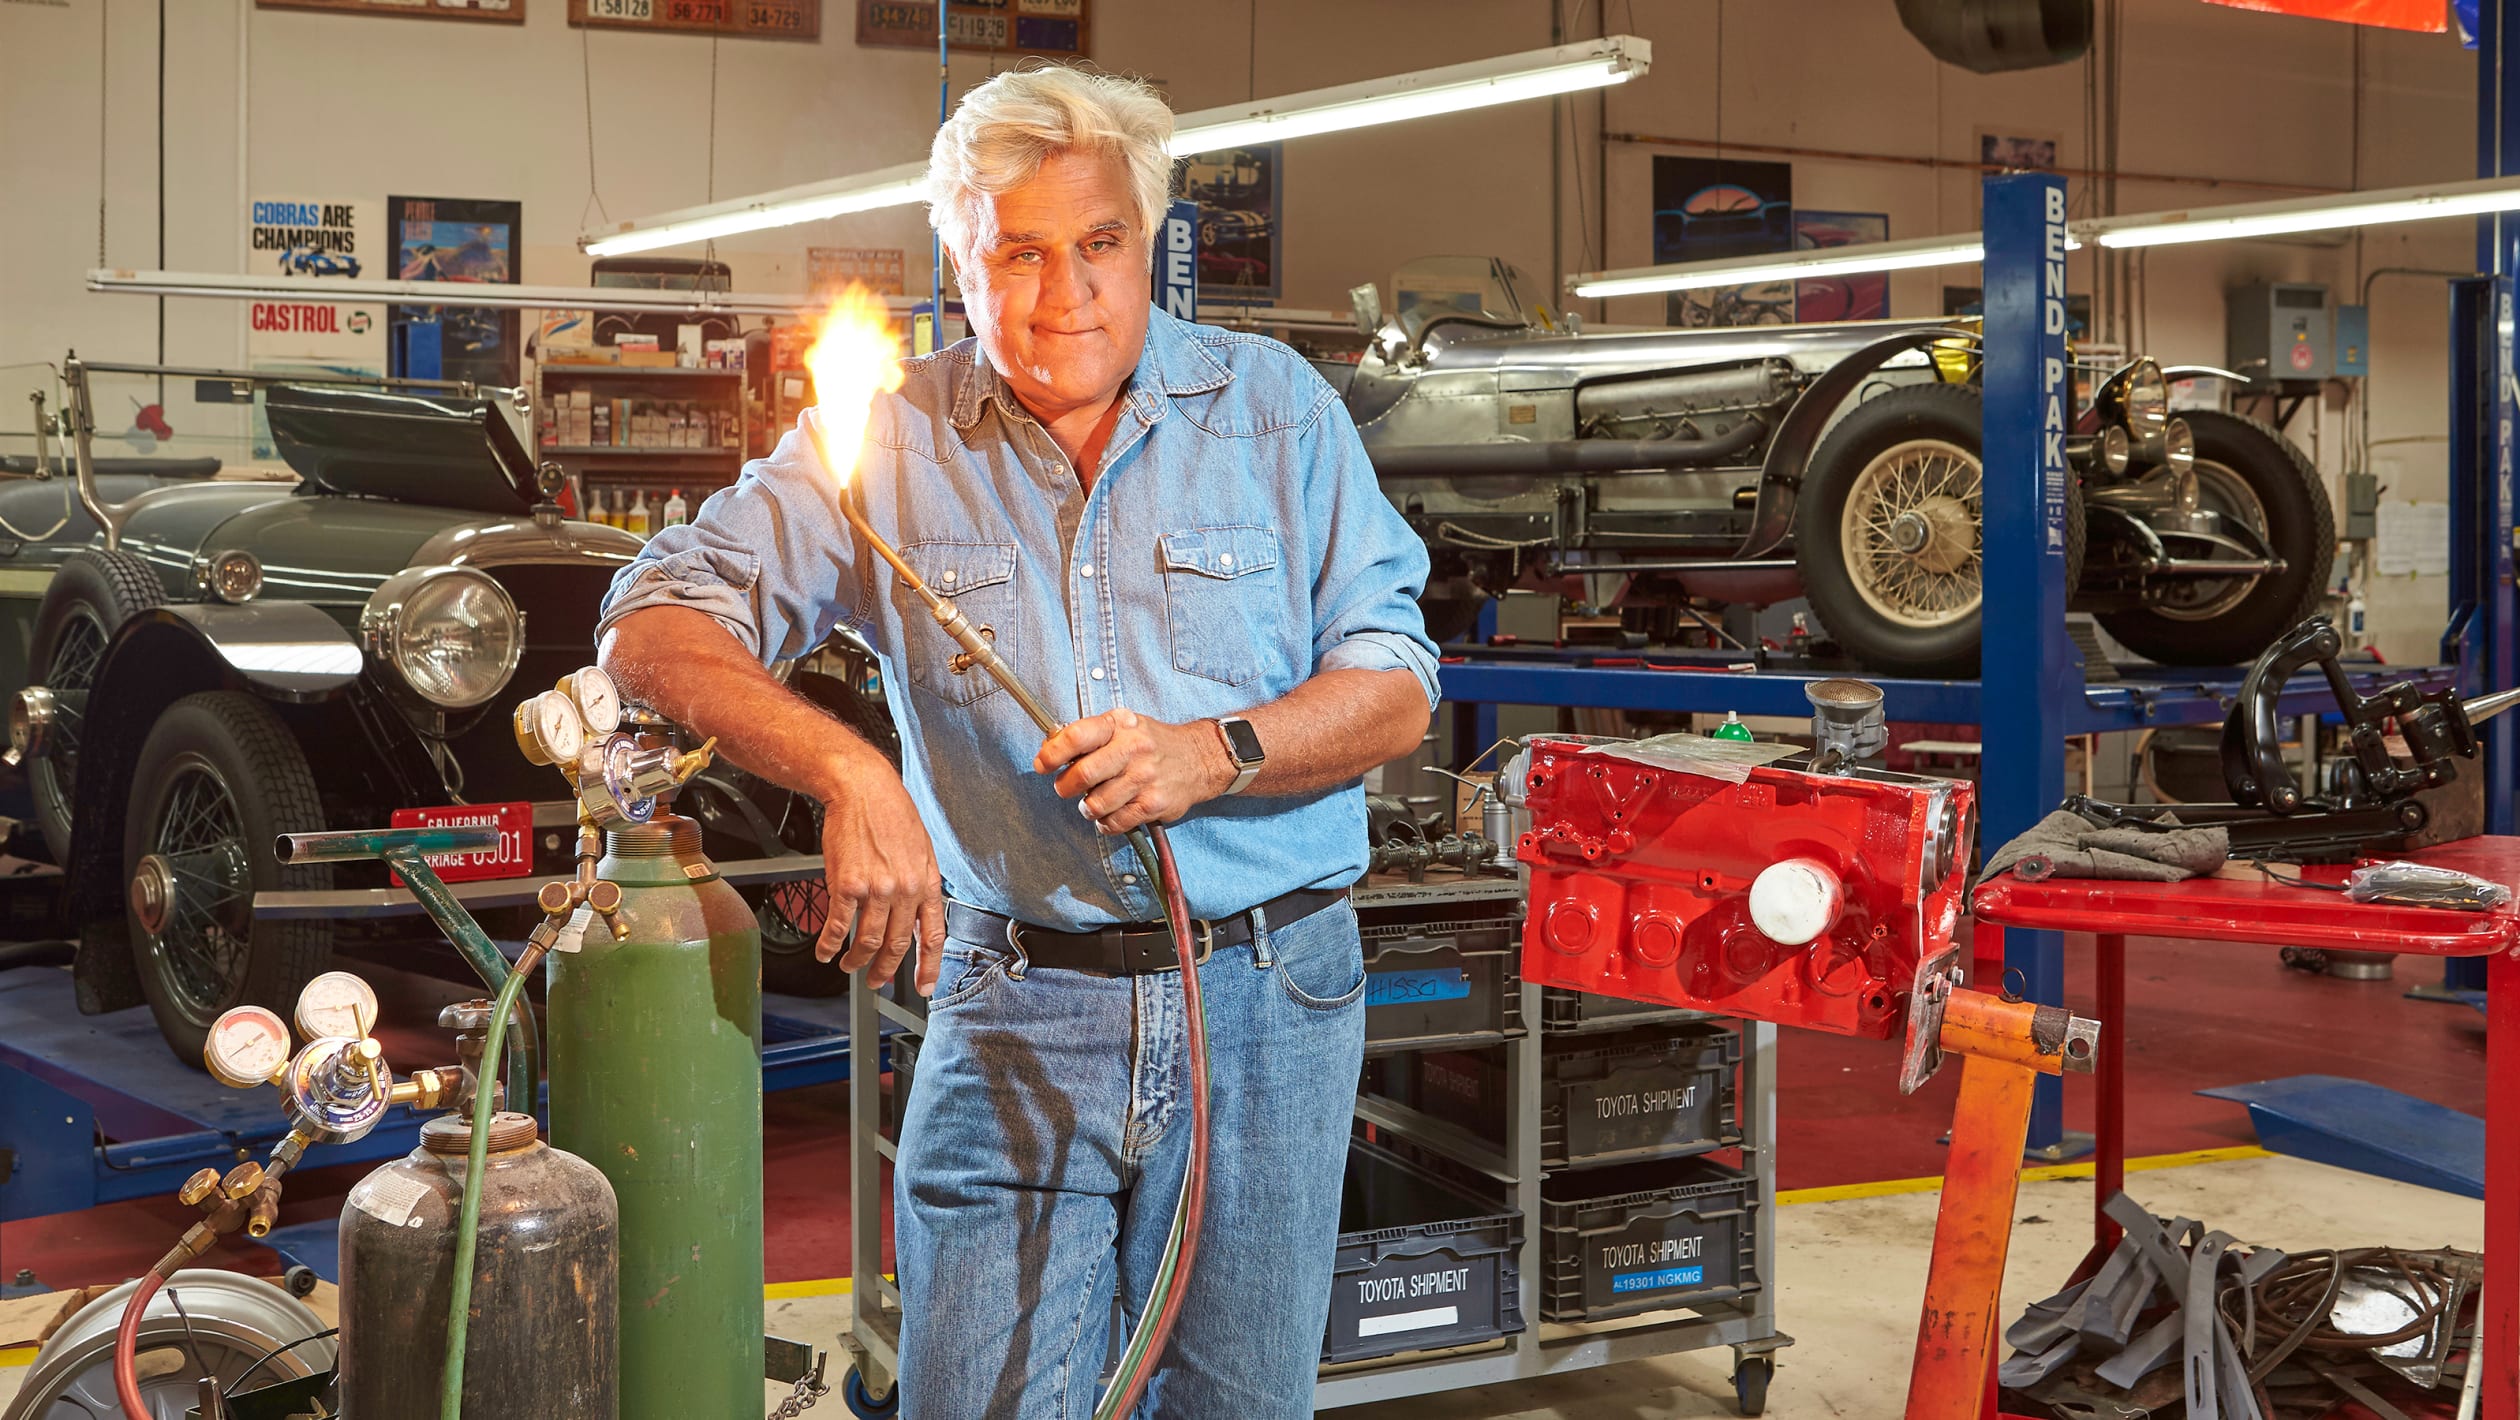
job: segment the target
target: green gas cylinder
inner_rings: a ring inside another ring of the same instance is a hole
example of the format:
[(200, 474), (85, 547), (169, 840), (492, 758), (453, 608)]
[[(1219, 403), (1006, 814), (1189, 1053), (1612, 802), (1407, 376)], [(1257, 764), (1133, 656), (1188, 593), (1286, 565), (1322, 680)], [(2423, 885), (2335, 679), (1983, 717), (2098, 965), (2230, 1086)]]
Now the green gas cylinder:
[(1715, 739), (1742, 742), (1752, 742), (1755, 738), (1751, 730), (1741, 720), (1737, 711), (1728, 711), (1724, 722), (1713, 730), (1710, 737)]
[(688, 819), (660, 812), (652, 822), (609, 827), (598, 876), (621, 887), (621, 941), (585, 912), (579, 948), (548, 957), (549, 1133), (551, 1144), (593, 1164), (611, 1181), (619, 1205), (620, 1420), (730, 1420), (762, 1413), (764, 1372), (760, 944), (753, 911), (701, 853), (699, 828)]

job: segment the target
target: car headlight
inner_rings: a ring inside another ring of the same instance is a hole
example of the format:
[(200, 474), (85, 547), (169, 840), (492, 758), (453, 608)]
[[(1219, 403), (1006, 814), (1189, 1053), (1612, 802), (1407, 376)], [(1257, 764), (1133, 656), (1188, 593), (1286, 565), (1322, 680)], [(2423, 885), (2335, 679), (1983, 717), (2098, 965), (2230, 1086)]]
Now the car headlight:
[(2125, 380), (2120, 399), (2125, 424), (2133, 444), (2136, 461), (2148, 468), (2168, 465), (2171, 459), (2169, 428), (2172, 423), (2168, 383), (2157, 363), (2147, 359), (2136, 362)]
[(389, 666), (416, 695), (444, 709), (469, 709), (497, 696), (515, 672), (523, 647), (523, 617), (503, 588), (485, 573), (466, 567), (440, 565), (408, 568), (387, 579), (370, 598), (360, 618), (361, 637), (369, 654)]

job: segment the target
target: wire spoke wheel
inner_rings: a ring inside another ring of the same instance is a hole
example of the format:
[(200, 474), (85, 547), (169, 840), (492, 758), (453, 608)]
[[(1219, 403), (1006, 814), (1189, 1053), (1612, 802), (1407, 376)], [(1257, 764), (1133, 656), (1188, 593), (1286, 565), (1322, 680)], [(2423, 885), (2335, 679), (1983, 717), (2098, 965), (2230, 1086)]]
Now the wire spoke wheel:
[(239, 995), (249, 963), (254, 892), (243, 816), (233, 791), (216, 766), (197, 754), (178, 757), (145, 832), (151, 851), (133, 875), (132, 901), (146, 939), (145, 947), (160, 963), (184, 1015), (206, 1023)]
[[(2269, 522), (2264, 504), (2239, 473), (2225, 465), (2200, 459), (2194, 464), (2199, 510), (2218, 514), (2224, 528), (2243, 524), (2262, 542), (2268, 539)], [(2261, 574), (2240, 574), (2235, 576), (2185, 579), (2166, 587), (2153, 609), (2159, 616), (2176, 621), (2206, 621), (2222, 615), (2247, 597), (2257, 587)], [(2220, 545), (2205, 545), (2206, 560), (2236, 560), (2244, 554)], [(2169, 538), (2179, 555), (2188, 555), (2197, 545)]]
[(1906, 628), (1939, 628), (1974, 615), (1983, 603), (1983, 471), (1975, 452), (1936, 438), (1895, 443), (1871, 460), (1856, 476), (1841, 513), (1840, 543), (1854, 587), (1876, 614)]

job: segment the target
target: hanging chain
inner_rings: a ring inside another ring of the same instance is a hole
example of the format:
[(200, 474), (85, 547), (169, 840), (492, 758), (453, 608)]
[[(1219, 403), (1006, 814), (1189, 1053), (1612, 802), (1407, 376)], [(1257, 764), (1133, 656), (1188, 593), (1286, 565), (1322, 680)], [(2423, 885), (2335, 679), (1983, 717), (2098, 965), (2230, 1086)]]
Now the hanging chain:
[(791, 1394), (770, 1411), (767, 1420), (792, 1420), (815, 1405), (818, 1400), (830, 1393), (831, 1388), (823, 1379), (828, 1352), (817, 1354), (816, 1363), (812, 1370), (796, 1381)]

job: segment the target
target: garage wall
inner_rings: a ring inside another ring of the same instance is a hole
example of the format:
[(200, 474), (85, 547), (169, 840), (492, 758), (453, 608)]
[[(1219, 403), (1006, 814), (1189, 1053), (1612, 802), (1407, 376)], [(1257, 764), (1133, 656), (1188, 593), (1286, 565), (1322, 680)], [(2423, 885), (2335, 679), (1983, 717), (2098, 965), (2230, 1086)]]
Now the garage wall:
[[(523, 27), (253, 10), (250, 0), (167, 0), (166, 256), (173, 269), (242, 269), (242, 202), (252, 195), (511, 197), (523, 203), (525, 281), (576, 284), (587, 268), (573, 241), (589, 202), (587, 116), (592, 106), (596, 191), (616, 219), (918, 157), (932, 131), (934, 63), (924, 52), (856, 47), (850, 0), (828, 0), (820, 45), (728, 40), (715, 45), (716, 143), (709, 142), (711, 41), (569, 29), (563, 0), (531, 0)], [(2060, 137), (2062, 164), (2087, 167), (2083, 65), (1984, 78), (1934, 64), (1898, 27), (1890, 0), (1560, 0), (1570, 34), (1633, 31), (1656, 45), (1648, 79), (1571, 103), (1560, 244), (1567, 271), (1648, 263), (1652, 155), (1713, 150), (1618, 141), (1607, 146), (1607, 251), (1602, 251), (1599, 115), (1612, 133), (1969, 160), (1979, 127)], [(2120, 180), (2118, 210), (2139, 211), (2278, 195), (2257, 183), (2377, 187), (2472, 175), (2473, 57), (2448, 37), (2402, 35), (2230, 10), (2189, 0), (2125, 0), (2120, 168), (2227, 180), (2225, 188)], [(97, 260), (101, 86), (107, 264), (159, 266), (155, 0), (0, 0), (0, 193), (0, 449), (23, 449), (25, 363), (75, 347), (94, 358), (149, 359), (159, 350), (157, 302), (86, 294), (80, 277)], [(1284, 182), (1289, 305), (1340, 307), (1346, 287), (1428, 252), (1494, 252), (1541, 278), (1552, 268), (1548, 109), (1531, 106), (1304, 142), (1289, 149)], [(1533, 0), (1095, 0), (1096, 60), (1159, 80), (1181, 108), (1203, 107), (1546, 45), (1552, 6)], [(2324, 280), (2345, 300), (2366, 271), (2393, 266), (2466, 269), (2474, 255), (2466, 223), (2386, 229), (2340, 245), (2236, 244), (2156, 253), (2145, 262), (2136, 332), (2166, 359), (2220, 360), (2223, 287), (2261, 278)], [(2387, 277), (2373, 291), (2372, 459), (2393, 497), (2442, 497), (2447, 319), (2440, 281)], [(1888, 212), (1895, 237), (1974, 227), (1974, 173), (1803, 156), (1792, 159), (1802, 206)], [(923, 219), (903, 209), (722, 243), (743, 289), (799, 290), (807, 245), (904, 246), (914, 289), (926, 280)], [(2426, 659), (2442, 613), (2440, 579), (2409, 579), (2372, 589), (2374, 632), (2392, 659)], [(224, 365), (243, 358), (242, 305), (176, 301), (165, 304), (167, 358)], [(2332, 407), (2293, 425), (2331, 474), (2347, 463), (2345, 411)], [(1894, 314), (1938, 311), (1940, 286), (1974, 274), (1919, 272), (1894, 276)], [(1659, 302), (1642, 298), (1590, 313), (1613, 321), (1658, 322)], [(958, 89), (991, 72), (989, 59), (959, 58)], [(2077, 181), (2075, 212), (2097, 210)]]

